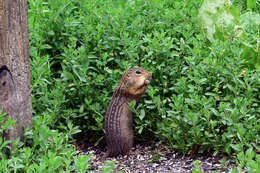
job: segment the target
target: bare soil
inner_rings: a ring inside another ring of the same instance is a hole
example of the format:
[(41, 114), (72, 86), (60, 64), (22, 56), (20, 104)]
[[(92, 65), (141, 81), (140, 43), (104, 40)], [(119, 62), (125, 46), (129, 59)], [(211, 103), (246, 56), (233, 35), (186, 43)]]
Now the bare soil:
[[(90, 143), (78, 144), (76, 146), (79, 151), (79, 154), (92, 154), (92, 157), (89, 163), (90, 167), (91, 167), (89, 171), (102, 172), (102, 167), (109, 167), (113, 166), (114, 172), (121, 171), (127, 173), (169, 173), (191, 173), (194, 168), (194, 161), (198, 160), (200, 169), (205, 173), (209, 173), (214, 171), (222, 173), (230, 172), (232, 168), (237, 167), (233, 162), (222, 155), (213, 156), (212, 153), (194, 154), (186, 155), (188, 154), (181, 154), (174, 150), (166, 148), (160, 141), (157, 142), (136, 144), (128, 155), (111, 158), (105, 157), (106, 152), (106, 148), (104, 144), (99, 144), (97, 147)], [(109, 164), (111, 160), (114, 161), (114, 165)]]

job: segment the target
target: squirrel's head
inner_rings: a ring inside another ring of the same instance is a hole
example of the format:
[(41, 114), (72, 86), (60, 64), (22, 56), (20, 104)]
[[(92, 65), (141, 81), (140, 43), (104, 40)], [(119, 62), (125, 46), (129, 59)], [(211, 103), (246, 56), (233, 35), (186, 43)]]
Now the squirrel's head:
[(135, 96), (137, 97), (144, 93), (146, 90), (152, 79), (152, 73), (144, 69), (139, 67), (134, 67), (136, 68), (131, 68), (127, 70), (121, 80), (122, 88), (124, 91), (126, 93), (135, 97)]

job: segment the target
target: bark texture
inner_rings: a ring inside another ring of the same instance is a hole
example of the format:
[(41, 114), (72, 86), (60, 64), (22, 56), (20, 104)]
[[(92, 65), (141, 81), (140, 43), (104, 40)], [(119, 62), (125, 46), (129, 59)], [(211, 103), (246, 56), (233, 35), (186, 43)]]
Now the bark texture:
[(17, 120), (17, 123), (13, 129), (7, 131), (5, 135), (6, 138), (12, 140), (16, 139), (18, 137), (23, 138), (23, 130), (26, 125), (32, 126), (32, 110), (31, 99), (30, 76), (29, 53), (28, 23), (27, 6), (27, 0), (0, 0), (0, 107), (6, 114), (11, 116), (12, 119)]

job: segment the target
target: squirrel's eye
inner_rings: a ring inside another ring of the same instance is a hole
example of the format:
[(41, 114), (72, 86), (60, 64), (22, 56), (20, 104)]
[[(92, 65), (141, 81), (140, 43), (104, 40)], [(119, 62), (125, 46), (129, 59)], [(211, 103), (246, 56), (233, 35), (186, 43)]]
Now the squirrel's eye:
[(136, 71), (136, 74), (141, 74), (141, 71)]

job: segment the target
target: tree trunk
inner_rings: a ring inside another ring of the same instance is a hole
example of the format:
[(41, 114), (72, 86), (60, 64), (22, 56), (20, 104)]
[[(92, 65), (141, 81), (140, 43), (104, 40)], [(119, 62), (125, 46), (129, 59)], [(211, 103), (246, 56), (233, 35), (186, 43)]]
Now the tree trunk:
[(13, 119), (17, 121), (15, 126), (4, 134), (6, 139), (14, 140), (20, 137), (21, 141), (23, 138), (24, 126), (32, 126), (32, 109), (31, 100), (30, 77), (29, 52), (28, 24), (27, 5), (27, 0), (0, 0), (0, 108), (8, 115)]

